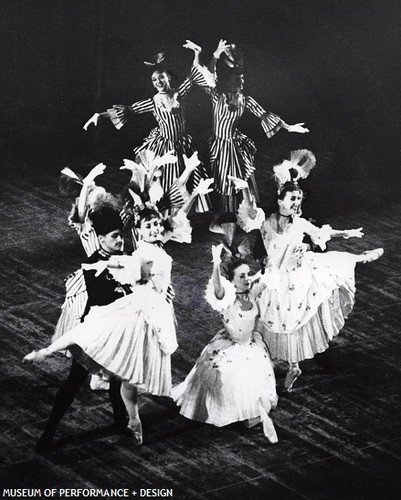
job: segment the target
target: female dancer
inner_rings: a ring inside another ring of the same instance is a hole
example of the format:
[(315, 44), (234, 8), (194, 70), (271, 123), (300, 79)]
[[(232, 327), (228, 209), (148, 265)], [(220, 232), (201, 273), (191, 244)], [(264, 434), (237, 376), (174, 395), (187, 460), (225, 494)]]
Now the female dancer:
[[(104, 113), (96, 113), (83, 125), (86, 131), (91, 123), (96, 126), (100, 115), (109, 117), (116, 128), (120, 129), (127, 121), (130, 112), (137, 114), (151, 112), (157, 121), (158, 126), (152, 130), (142, 145), (133, 150), (137, 156), (141, 151), (150, 150), (160, 157), (169, 152), (177, 157), (177, 161), (165, 165), (162, 171), (160, 181), (164, 192), (166, 192), (185, 169), (183, 155), (190, 157), (196, 150), (192, 137), (186, 133), (186, 128), (184, 100), (194, 82), (206, 84), (199, 66), (199, 51), (191, 45), (185, 44), (184, 47), (194, 51), (194, 57), (193, 66), (189, 75), (183, 83), (176, 89), (171, 87), (171, 75), (163, 64), (156, 65), (151, 77), (152, 83), (157, 92), (154, 97), (134, 103), (130, 106), (115, 106)], [(193, 174), (192, 185), (196, 186), (201, 178), (206, 177), (199, 167)], [(206, 198), (201, 196), (198, 200), (198, 211), (208, 211), (208, 205)]]
[[(235, 189), (228, 176), (232, 176), (248, 181), (254, 193), (257, 193), (255, 180), (253, 174), (256, 149), (254, 142), (238, 130), (238, 123), (246, 110), (250, 112), (260, 119), (262, 127), (267, 137), (271, 137), (282, 128), (290, 132), (305, 133), (309, 130), (304, 127), (304, 123), (298, 123), (294, 125), (288, 125), (274, 113), (265, 111), (252, 97), (243, 95), (244, 79), (241, 66), (233, 68), (228, 78), (224, 92), (219, 92), (211, 87), (206, 88), (212, 100), (213, 110), (213, 131), (208, 140), (209, 159), (212, 173), (215, 181), (214, 186), (216, 197), (214, 210), (215, 214), (210, 229), (213, 232), (223, 233), (222, 227), (218, 224), (221, 212), (235, 214), (238, 207), (238, 196), (235, 196)], [(211, 70), (215, 72), (217, 59), (231, 47), (225, 40), (220, 40), (217, 48), (213, 55)], [(227, 228), (228, 243), (231, 244), (235, 228), (235, 223), (231, 223)]]
[(274, 372), (267, 349), (260, 334), (255, 331), (255, 321), (260, 313), (255, 299), (263, 288), (262, 284), (252, 284), (249, 267), (244, 260), (232, 260), (228, 266), (228, 280), (221, 276), (220, 271), (222, 245), (213, 248), (213, 274), (206, 291), (206, 299), (213, 308), (221, 313), (224, 326), (204, 349), (193, 368), (183, 383), (173, 389), (173, 397), (181, 408), (180, 413), (190, 419), (207, 423), (220, 427), (239, 421), (246, 421), (251, 427), (262, 420), (265, 436), (273, 443), (278, 442), (273, 423), (268, 415), (271, 408), (275, 408), (277, 401)]
[[(82, 324), (70, 331), (54, 342), (47, 348), (32, 352), (25, 357), (24, 361), (40, 362), (53, 353), (72, 346), (73, 356), (89, 366), (101, 367), (113, 375), (122, 379), (121, 393), (129, 418), (128, 428), (132, 434), (136, 445), (143, 444), (142, 427), (138, 411), (138, 386), (144, 391), (159, 396), (169, 396), (171, 391), (171, 368), (170, 357), (177, 347), (174, 315), (169, 292), (171, 274), (172, 260), (162, 247), (162, 240), (166, 241), (171, 234), (163, 234), (163, 222), (161, 214), (155, 207), (147, 206), (138, 213), (138, 229), (141, 239), (135, 252), (130, 256), (118, 256), (102, 262), (86, 265), (84, 269), (96, 269), (98, 274), (107, 267), (119, 283), (134, 285), (132, 293), (116, 300), (111, 304), (92, 308)], [(209, 190), (208, 181), (201, 181), (192, 194), (191, 203), (197, 194), (207, 194)], [(187, 236), (188, 230), (179, 219), (178, 224), (170, 224), (170, 232), (183, 231)], [(189, 202), (184, 210), (191, 208)]]
[[(354, 305), (355, 287), (354, 269), (358, 262), (364, 263), (376, 260), (383, 254), (383, 249), (379, 248), (359, 254), (331, 251), (324, 253), (315, 253), (307, 250), (307, 246), (303, 241), (304, 235), (309, 235), (313, 243), (324, 249), (327, 241), (334, 237), (363, 237), (362, 228), (347, 230), (334, 230), (329, 225), (318, 228), (300, 216), (303, 193), (297, 182), (293, 179), (283, 182), (283, 169), (286, 173), (286, 178), (291, 179), (291, 175), (305, 178), (307, 174), (299, 167), (298, 161), (305, 151), (292, 153), (292, 160), (275, 167), (276, 174), (280, 179), (278, 194), (278, 211), (267, 217), (260, 208), (256, 208), (256, 204), (245, 182), (238, 179), (233, 180), (237, 188), (243, 190), (244, 200), (238, 210), (238, 224), (247, 232), (253, 229), (260, 229), (267, 256), (265, 260), (265, 279), (268, 285), (263, 291), (259, 299), (259, 304), (263, 326), (263, 337), (268, 347), (272, 359), (286, 361), (289, 365), (284, 385), (286, 390), (290, 392), (296, 379), (302, 374), (298, 363), (305, 359), (310, 359), (327, 349), (331, 340), (339, 333)], [(311, 170), (306, 160), (304, 170)]]

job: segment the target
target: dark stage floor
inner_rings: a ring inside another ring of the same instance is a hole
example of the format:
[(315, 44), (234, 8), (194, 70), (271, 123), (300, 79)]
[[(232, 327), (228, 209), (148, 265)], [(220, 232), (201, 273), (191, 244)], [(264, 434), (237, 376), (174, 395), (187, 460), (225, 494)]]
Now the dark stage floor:
[[(324, 221), (337, 228), (364, 227), (366, 236), (361, 240), (342, 240), (331, 243), (330, 249), (358, 251), (383, 246), (386, 252), (382, 260), (357, 268), (357, 301), (354, 311), (324, 359), (336, 369), (330, 375), (322, 366), (311, 360), (303, 363), (303, 373), (292, 394), (281, 396), (278, 407), (272, 414), (279, 437), (278, 445), (269, 445), (260, 428), (246, 429), (239, 424), (220, 429), (191, 422), (180, 416), (171, 400), (142, 396), (140, 402), (145, 444), (137, 449), (126, 438), (112, 434), (110, 427), (112, 416), (107, 394), (83, 389), (59, 427), (56, 451), (44, 458), (32, 451), (50, 411), (55, 392), (68, 371), (69, 361), (59, 355), (38, 366), (22, 365), (21, 358), (33, 348), (44, 345), (52, 334), (64, 293), (63, 279), (85, 258), (77, 236), (65, 223), (71, 202), (58, 194), (56, 175), (39, 175), (33, 179), (9, 176), (1, 185), (0, 215), (2, 228), (0, 271), (1, 384), (0, 485), (17, 488), (129, 488), (139, 492), (140, 488), (174, 488), (174, 498), (228, 499), (393, 499), (401, 497), (401, 368), (400, 308), (401, 266), (399, 247), (401, 205), (355, 192), (352, 205), (332, 202), (339, 197), (338, 185), (320, 182), (323, 194), (319, 203), (326, 208), (312, 215), (324, 215)], [(174, 259), (173, 277), (176, 290), (175, 306), (178, 319), (179, 350), (172, 357), (174, 383), (184, 379), (203, 347), (220, 327), (218, 318), (204, 302), (203, 291), (211, 270), (210, 246), (219, 238), (207, 232), (207, 222), (198, 220), (195, 224), (192, 246), (171, 244), (167, 249)], [(283, 367), (277, 366), (277, 382), (281, 386), (284, 375)]]

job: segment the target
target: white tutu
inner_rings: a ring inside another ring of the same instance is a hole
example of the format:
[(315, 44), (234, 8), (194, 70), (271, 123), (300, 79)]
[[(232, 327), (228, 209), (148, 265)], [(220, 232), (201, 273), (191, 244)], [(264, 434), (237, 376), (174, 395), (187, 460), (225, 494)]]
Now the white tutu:
[(78, 345), (89, 358), (108, 371), (124, 380), (136, 385), (142, 386), (144, 391), (161, 396), (169, 396), (171, 389), (171, 374), (170, 355), (177, 347), (174, 318), (172, 306), (165, 301), (164, 297), (155, 291), (148, 285), (142, 285), (134, 288), (133, 293), (118, 299), (109, 305), (92, 307), (84, 322), (69, 333), (73, 343)]

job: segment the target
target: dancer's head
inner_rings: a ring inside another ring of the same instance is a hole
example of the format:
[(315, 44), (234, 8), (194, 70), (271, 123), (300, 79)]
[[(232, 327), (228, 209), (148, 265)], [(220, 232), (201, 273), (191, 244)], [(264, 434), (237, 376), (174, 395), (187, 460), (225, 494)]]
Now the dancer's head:
[(233, 283), (238, 292), (244, 292), (250, 289), (251, 283), (251, 274), (249, 266), (244, 259), (236, 259), (230, 261), (227, 265), (227, 276), (229, 280)]
[(228, 76), (226, 85), (227, 87), (227, 91), (234, 94), (243, 91), (244, 83), (244, 76), (241, 71), (236, 70), (232, 70)]
[(171, 88), (171, 81), (172, 75), (165, 67), (159, 66), (151, 72), (151, 80), (154, 87), (158, 93), (167, 93)]
[(292, 216), (300, 215), (303, 198), (303, 192), (297, 183), (291, 182), (286, 182), (282, 187), (278, 195), (278, 208), (280, 214), (287, 217)]
[(123, 242), (122, 230), (123, 226), (119, 213), (111, 207), (104, 207), (94, 212), (91, 212), (89, 216), (96, 234), (97, 234), (100, 246), (103, 250), (110, 254), (116, 254), (122, 250)]
[(156, 207), (150, 206), (152, 207), (146, 207), (138, 213), (138, 220), (137, 225), (140, 237), (144, 241), (150, 243), (154, 243), (160, 240), (162, 234), (163, 228), (163, 221), (162, 217), (160, 213)]

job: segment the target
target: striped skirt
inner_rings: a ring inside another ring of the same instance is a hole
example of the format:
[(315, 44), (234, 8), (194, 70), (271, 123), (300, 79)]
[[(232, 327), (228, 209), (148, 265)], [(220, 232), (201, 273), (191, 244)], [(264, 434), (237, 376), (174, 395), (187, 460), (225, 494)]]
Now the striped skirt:
[[(161, 135), (160, 130), (156, 127), (150, 133), (141, 146), (134, 149), (135, 156), (141, 151), (148, 150), (153, 152), (158, 156), (162, 156), (171, 151), (177, 158), (177, 163), (165, 164), (161, 170), (162, 174), (160, 180), (164, 193), (168, 193), (172, 185), (179, 177), (183, 173), (185, 166), (183, 155), (189, 157), (197, 151), (196, 143), (189, 134), (184, 134), (179, 141), (174, 141)], [(198, 184), (201, 179), (208, 177), (202, 162), (191, 175), (187, 185), (187, 190), (191, 193)], [(210, 210), (211, 206), (207, 196), (198, 196), (196, 204), (196, 212), (205, 212)]]

